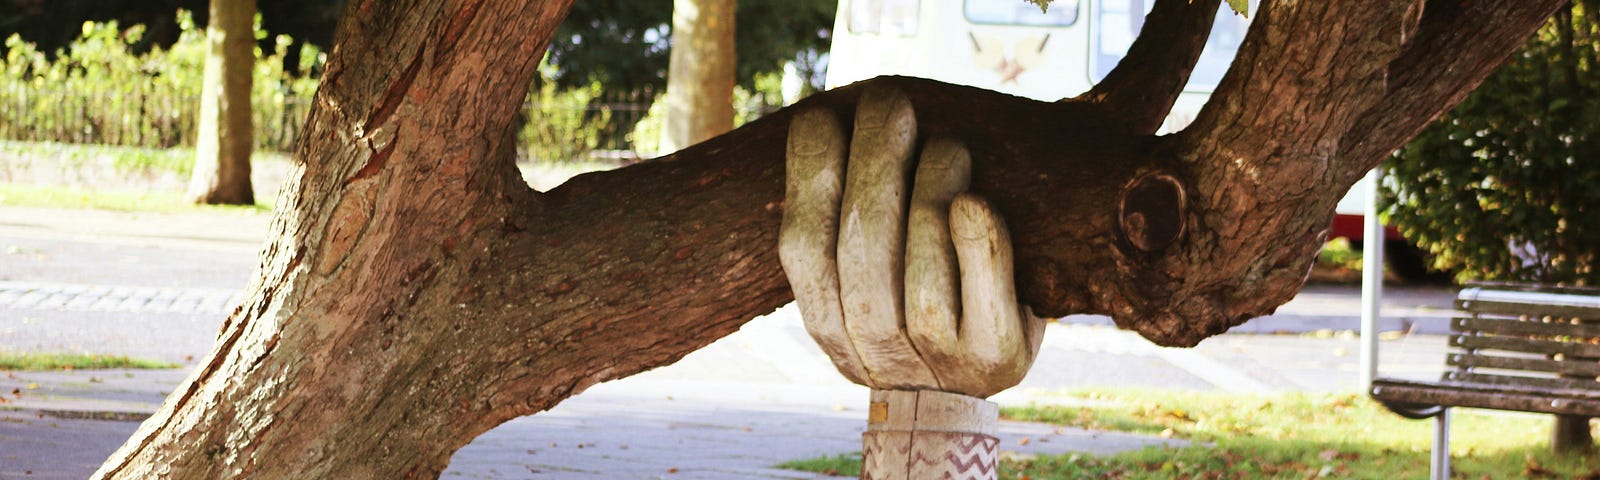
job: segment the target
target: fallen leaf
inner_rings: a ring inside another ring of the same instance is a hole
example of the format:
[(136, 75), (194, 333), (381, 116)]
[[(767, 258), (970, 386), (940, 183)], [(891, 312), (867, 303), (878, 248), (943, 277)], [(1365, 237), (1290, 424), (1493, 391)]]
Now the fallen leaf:
[(1524, 478), (1556, 478), (1560, 476), (1557, 473), (1541, 466), (1530, 454), (1526, 460), (1525, 466), (1523, 474)]
[(1028, 445), (1031, 441), (1031, 438), (1027, 437), (1022, 438), (1018, 440), (1018, 445), (1024, 446)]
[(678, 468), (676, 467), (670, 467), (667, 469), (667, 473), (672, 474), (674, 474), (678, 472)]
[(25, 387), (26, 389), (31, 390), (35, 390), (40, 388), (40, 385), (37, 383), (28, 383)]

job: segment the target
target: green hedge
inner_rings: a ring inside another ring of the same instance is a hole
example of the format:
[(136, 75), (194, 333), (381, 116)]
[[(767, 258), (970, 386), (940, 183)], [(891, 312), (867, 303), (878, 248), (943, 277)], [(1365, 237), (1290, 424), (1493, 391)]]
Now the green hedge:
[(1593, 265), (1600, 259), (1600, 69), (1600, 28), (1593, 14), (1582, 9), (1600, 2), (1581, 2), (1558, 12), (1536, 36), (1463, 102), (1404, 147), (1386, 167), (1390, 222), (1434, 255), (1436, 266), (1457, 270), (1467, 279), (1509, 280), (1595, 284), (1600, 278)]
[[(193, 145), (205, 50), (205, 32), (195, 26), (189, 12), (177, 13), (181, 31), (178, 41), (169, 48), (158, 48), (136, 55), (130, 47), (144, 35), (144, 26), (136, 25), (122, 30), (115, 22), (85, 22), (81, 36), (67, 48), (49, 55), (14, 35), (5, 40), (6, 54), (0, 69), (0, 139), (119, 145), (164, 148)], [(291, 39), (283, 35), (274, 39), (274, 52), (258, 52), (252, 96), (258, 149), (289, 150), (306, 114), (318, 81), (308, 75), (295, 76), (282, 71), (282, 56)], [(301, 72), (310, 72), (324, 57), (311, 46), (302, 56)], [(266, 38), (258, 23), (257, 38)]]

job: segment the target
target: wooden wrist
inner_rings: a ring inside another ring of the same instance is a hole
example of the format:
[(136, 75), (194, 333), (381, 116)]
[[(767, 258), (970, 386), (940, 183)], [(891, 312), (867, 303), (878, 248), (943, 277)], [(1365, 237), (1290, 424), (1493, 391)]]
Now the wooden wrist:
[(996, 436), (998, 423), (998, 405), (982, 399), (954, 393), (930, 390), (908, 391), (874, 389), (871, 394), (867, 432), (863, 433), (862, 479), (897, 479), (956, 478), (997, 479), (998, 440)]

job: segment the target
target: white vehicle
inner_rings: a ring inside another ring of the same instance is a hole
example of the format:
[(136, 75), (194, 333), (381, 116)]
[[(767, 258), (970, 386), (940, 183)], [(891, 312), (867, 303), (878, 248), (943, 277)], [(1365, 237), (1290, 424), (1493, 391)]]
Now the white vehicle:
[[(1082, 94), (1107, 75), (1122, 58), (1138, 34), (1155, 0), (1054, 0), (1046, 12), (1025, 0), (841, 0), (836, 17), (826, 80), (829, 89), (882, 75), (906, 75), (968, 85), (1044, 101), (1053, 101)], [(1224, 5), (1217, 14), (1207, 44), (1184, 90), (1175, 103), (1159, 133), (1176, 132), (1191, 123), (1228, 68), (1247, 31), (1249, 19)], [(1329, 238), (1346, 238), (1358, 246), (1363, 236), (1364, 204), (1359, 195), (1367, 190), (1365, 178), (1340, 201)], [(1392, 228), (1386, 228), (1385, 238), (1398, 272), (1409, 278), (1425, 275), (1424, 257)], [(1257, 1), (1251, 1), (1250, 10), (1258, 9)]]
[[(919, 0), (842, 0), (837, 14), (826, 82), (832, 88), (881, 75), (908, 75), (983, 88), (1051, 102), (1083, 93), (1102, 78), (1119, 62), (1140, 30), (1153, 0), (1055, 0), (1047, 11), (1022, 0), (923, 1)], [(1228, 67), (1248, 27), (1248, 19), (1224, 7), (1217, 15), (1209, 40), (1185, 90), (1173, 108), (1162, 131), (1175, 131), (1190, 123)]]

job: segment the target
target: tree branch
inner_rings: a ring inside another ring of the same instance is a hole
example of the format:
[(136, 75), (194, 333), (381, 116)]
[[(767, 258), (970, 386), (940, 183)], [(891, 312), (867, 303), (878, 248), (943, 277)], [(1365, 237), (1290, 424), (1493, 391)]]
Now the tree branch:
[(1372, 168), (1424, 128), (1434, 119), (1458, 103), (1524, 43), (1565, 0), (1430, 0), (1425, 5), (1416, 35), (1407, 42), (1404, 52), (1388, 65), (1389, 87), (1383, 99), (1361, 114), (1360, 119), (1342, 137), (1338, 154), (1341, 160), (1342, 176), (1352, 182), (1355, 177)]
[(1206, 43), (1220, 0), (1158, 0), (1146, 18), (1141, 32), (1121, 62), (1100, 82), (1089, 91), (1073, 99), (1090, 103), (1104, 110), (1129, 133), (1150, 134), (1157, 131), (1184, 87)]
[[(1204, 161), (1217, 154), (1240, 159), (1245, 166), (1269, 168), (1282, 163), (1284, 152), (1330, 156), (1339, 134), (1384, 93), (1388, 62), (1399, 54), (1403, 37), (1404, 13), (1411, 0), (1332, 0), (1316, 2), (1264, 2), (1231, 68), (1194, 123), (1183, 133), (1182, 150), (1189, 161)], [(1297, 135), (1285, 135), (1291, 128)]]

